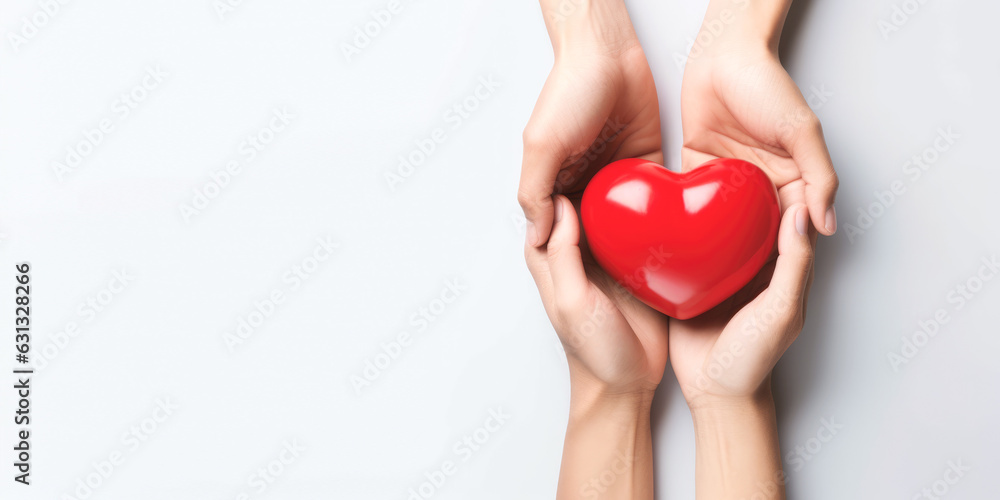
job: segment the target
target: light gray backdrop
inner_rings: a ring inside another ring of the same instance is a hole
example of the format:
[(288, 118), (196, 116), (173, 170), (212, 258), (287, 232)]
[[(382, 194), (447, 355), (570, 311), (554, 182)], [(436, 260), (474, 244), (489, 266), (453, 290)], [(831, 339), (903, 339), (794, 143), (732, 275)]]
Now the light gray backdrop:
[[(202, 499), (281, 498), (406, 499), (442, 467), (449, 472), (433, 499), (553, 498), (569, 400), (565, 360), (522, 261), (523, 222), (515, 198), (521, 151), (520, 135), (553, 59), (536, 2), (402, 1), (387, 18), (388, 1), (101, 1), (7, 0), (0, 9), (0, 263), (0, 316), (4, 329), (0, 369), (0, 497), (16, 499)], [(775, 383), (791, 499), (916, 498), (927, 487), (949, 498), (986, 498), (997, 491), (999, 280), (980, 279), (981, 261), (1000, 254), (998, 171), (995, 159), (1000, 80), (996, 2), (966, 0), (798, 0), (782, 50), (787, 66), (820, 115), (842, 183), (837, 203), (842, 232), (821, 242), (808, 325), (777, 368)], [(630, 1), (630, 7), (659, 86), (669, 164), (676, 169), (680, 141), (679, 94), (682, 60), (699, 25), (706, 1)], [(31, 487), (14, 483), (14, 262), (32, 263)], [(690, 416), (671, 376), (665, 378), (654, 414), (659, 498), (693, 498), (694, 451)], [(367, 42), (356, 34), (380, 18), (383, 24)], [(928, 167), (916, 174), (914, 155)]]

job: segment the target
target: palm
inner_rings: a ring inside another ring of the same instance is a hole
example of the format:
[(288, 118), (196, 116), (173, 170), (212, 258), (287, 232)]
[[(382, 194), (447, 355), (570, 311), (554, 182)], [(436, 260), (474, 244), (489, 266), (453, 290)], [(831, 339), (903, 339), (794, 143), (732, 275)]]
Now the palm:
[[(670, 360), (677, 379), (688, 401), (694, 401), (699, 394), (708, 393), (719, 396), (745, 395), (751, 393), (763, 381), (767, 374), (762, 367), (768, 365), (760, 362), (764, 352), (754, 352), (750, 344), (760, 333), (755, 327), (767, 318), (762, 313), (768, 303), (766, 287), (770, 281), (774, 265), (773, 259), (751, 282), (732, 297), (713, 309), (695, 318), (687, 320), (671, 319), (669, 342)], [(734, 350), (733, 343), (738, 343), (740, 347)]]
[[(596, 262), (587, 248), (585, 241), (581, 241), (582, 256), (589, 283), (584, 299), (592, 328), (581, 327), (576, 341), (565, 342), (567, 349), (579, 359), (595, 377), (605, 383), (627, 387), (640, 386), (653, 389), (659, 384), (667, 363), (667, 344), (668, 318), (640, 302), (617, 284)], [(578, 206), (578, 199), (573, 203)]]
[(804, 100), (794, 82), (773, 54), (763, 53), (750, 55), (737, 53), (718, 56), (713, 61), (695, 60), (685, 70), (682, 92), (682, 118), (684, 139), (683, 170), (688, 171), (705, 162), (720, 157), (740, 158), (760, 166), (782, 192), (784, 206), (805, 200), (805, 187), (799, 165), (793, 159), (787, 146), (794, 131), (799, 128), (819, 126), (814, 115), (802, 112)]

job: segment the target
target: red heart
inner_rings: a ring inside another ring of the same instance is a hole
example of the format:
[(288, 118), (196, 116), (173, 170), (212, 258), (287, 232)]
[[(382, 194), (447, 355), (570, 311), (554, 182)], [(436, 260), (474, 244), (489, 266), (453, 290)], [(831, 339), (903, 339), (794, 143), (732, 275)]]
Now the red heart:
[(582, 221), (591, 252), (604, 270), (635, 296), (658, 311), (679, 319), (688, 319), (708, 311), (745, 286), (766, 263), (775, 245), (780, 219), (780, 210), (776, 189), (765, 173), (751, 163), (735, 159), (716, 159), (686, 173), (675, 173), (653, 162), (637, 159), (625, 159), (613, 163), (600, 170), (586, 187), (582, 201)]

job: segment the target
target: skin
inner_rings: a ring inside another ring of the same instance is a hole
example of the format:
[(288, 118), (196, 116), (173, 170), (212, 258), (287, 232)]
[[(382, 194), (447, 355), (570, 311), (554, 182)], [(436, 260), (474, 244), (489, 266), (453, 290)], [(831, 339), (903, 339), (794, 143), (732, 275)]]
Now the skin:
[[(652, 76), (622, 0), (540, 0), (556, 61), (523, 134), (524, 151), (518, 197), (528, 223), (527, 241), (534, 246), (544, 245), (550, 235), (553, 213), (552, 194), (579, 192), (600, 167), (620, 158), (637, 157), (663, 163), (658, 104)], [(777, 44), (790, 0), (713, 0), (705, 17), (706, 30), (713, 21), (733, 18), (723, 31), (688, 60), (682, 90), (682, 115), (684, 138), (682, 165), (685, 171), (718, 156), (738, 157), (762, 166), (779, 186), (794, 185), (808, 205), (813, 224), (823, 235), (833, 235), (837, 225), (833, 203), (839, 183), (817, 118), (777, 58)], [(619, 132), (612, 141), (602, 141), (602, 129), (610, 123)], [(574, 7), (568, 15), (560, 14), (563, 4)]]
[(560, 17), (561, 0), (540, 1), (556, 59), (524, 133), (524, 158), (518, 199), (525, 211), (527, 222), (525, 257), (547, 312), (566, 350), (571, 380), (571, 402), (557, 495), (559, 499), (598, 498), (653, 499), (653, 466), (650, 413), (653, 395), (667, 364), (667, 318), (638, 301), (619, 287), (595, 264), (580, 239), (579, 218), (569, 199), (555, 193), (567, 193), (576, 200), (597, 168), (622, 158), (639, 157), (662, 163), (663, 157), (656, 91), (651, 72), (622, 2), (576, 2), (574, 12)]
[(663, 376), (667, 361), (667, 318), (638, 301), (616, 285), (593, 261), (585, 246), (581, 248), (579, 218), (575, 207), (564, 195), (554, 197), (554, 215), (552, 235), (547, 244), (541, 247), (525, 244), (525, 257), (547, 313), (566, 351), (571, 381), (570, 410), (557, 495), (558, 499), (604, 498), (653, 499), (653, 463), (650, 427), (650, 409), (654, 392)]
[(669, 343), (671, 365), (692, 414), (696, 441), (696, 490), (698, 499), (739, 498), (784, 498), (784, 477), (782, 472), (774, 403), (770, 387), (771, 373), (778, 360), (800, 333), (804, 322), (808, 291), (812, 278), (815, 232), (809, 223), (806, 205), (799, 203), (786, 208), (779, 231), (778, 254), (746, 287), (724, 303), (702, 315), (685, 321), (670, 318)]
[(553, 219), (553, 194), (579, 194), (599, 168), (618, 159), (637, 157), (663, 163), (660, 121), (656, 91), (652, 74), (622, 2), (580, 0), (571, 14), (561, 17), (557, 14), (564, 0), (542, 0), (541, 4), (555, 55), (555, 62), (523, 134), (524, 150), (518, 198), (527, 219), (527, 242), (536, 247), (548, 241)]
[(783, 214), (775, 257), (746, 288), (713, 310), (685, 322), (668, 318), (639, 302), (595, 265), (581, 234), (577, 212), (582, 189), (599, 168), (617, 159), (637, 157), (663, 163), (656, 91), (648, 65), (621, 0), (575, 0), (567, 14), (565, 1), (541, 0), (556, 61), (524, 132), (524, 156), (518, 198), (528, 221), (524, 254), (548, 315), (567, 352), (571, 384), (571, 404), (557, 498), (653, 498), (653, 459), (649, 423), (650, 403), (669, 359), (692, 413), (697, 446), (697, 498), (785, 498), (770, 377), (774, 365), (802, 329), (811, 275), (816, 234), (834, 234), (837, 219), (832, 206), (838, 182), (817, 119), (777, 58), (777, 44), (790, 0), (712, 0), (702, 30), (710, 30), (715, 20), (726, 19), (725, 29), (688, 59), (682, 91), (683, 165), (685, 172), (717, 156), (741, 158), (760, 166), (778, 187)]
[[(687, 321), (670, 319), (670, 360), (693, 416), (697, 448), (696, 479), (698, 498), (785, 498), (773, 397), (770, 390), (771, 370), (802, 329), (812, 274), (816, 228), (828, 235), (836, 231), (836, 216), (832, 203), (838, 184), (819, 122), (777, 57), (778, 39), (791, 0), (776, 0), (746, 3), (712, 0), (701, 30), (707, 30), (712, 22), (733, 13), (733, 22), (687, 62), (682, 88), (683, 170), (688, 171), (716, 157), (738, 157), (760, 166), (776, 185), (784, 215), (779, 236), (779, 253), (742, 292), (707, 313)], [(796, 219), (794, 232), (787, 227)]]
[(833, 235), (838, 227), (833, 203), (839, 183), (823, 134), (821, 124), (794, 82), (781, 65), (777, 52), (781, 31), (791, 0), (712, 0), (703, 22), (702, 32), (718, 31), (721, 20), (731, 21), (722, 25), (721, 34), (703, 38), (709, 41), (696, 47), (686, 64), (682, 88), (682, 123), (684, 139), (682, 154), (682, 170), (688, 171), (707, 161), (720, 157), (739, 158), (755, 164), (764, 170), (779, 189), (787, 202), (807, 203), (813, 225), (824, 235)]

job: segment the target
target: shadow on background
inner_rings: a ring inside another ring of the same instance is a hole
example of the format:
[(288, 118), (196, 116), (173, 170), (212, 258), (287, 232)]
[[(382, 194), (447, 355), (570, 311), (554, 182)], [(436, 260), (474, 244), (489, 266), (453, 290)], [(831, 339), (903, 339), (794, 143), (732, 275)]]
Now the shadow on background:
[(801, 40), (800, 34), (805, 25), (805, 21), (814, 3), (814, 0), (797, 0), (792, 3), (782, 31), (782, 37), (779, 44), (779, 54), (783, 61), (787, 59), (793, 59), (799, 47), (797, 42)]

